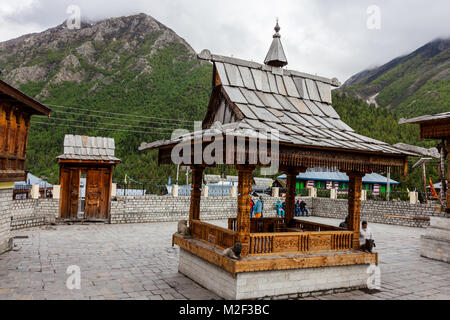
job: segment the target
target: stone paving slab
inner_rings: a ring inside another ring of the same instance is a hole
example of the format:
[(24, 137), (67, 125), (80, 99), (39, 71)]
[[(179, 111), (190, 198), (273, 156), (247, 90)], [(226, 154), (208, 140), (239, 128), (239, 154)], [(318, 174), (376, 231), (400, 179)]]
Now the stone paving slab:
[[(219, 299), (221, 298), (177, 272), (179, 247), (171, 247), (171, 235), (176, 229), (176, 222), (159, 222), (155, 223), (112, 225), (97, 224), (79, 225), (60, 225), (52, 227), (39, 227), (13, 232), (13, 235), (28, 236), (28, 239), (15, 239), (16, 249), (0, 256), (0, 299), (73, 299), (96, 300), (115, 299), (154, 300), (191, 299)], [(378, 224), (370, 224), (375, 236), (381, 271), (381, 290), (374, 292), (354, 291), (321, 296), (310, 297), (306, 299), (333, 299), (346, 300), (369, 299), (373, 300), (386, 299), (450, 299), (450, 266), (446, 263), (420, 257), (420, 237), (425, 231), (424, 229)], [(70, 275), (65, 272), (70, 265), (79, 265), (81, 273), (81, 289), (67, 290), (66, 281)], [(310, 217), (304, 219), (329, 224), (338, 225), (340, 221), (333, 219)], [(226, 227), (225, 219), (212, 222)]]

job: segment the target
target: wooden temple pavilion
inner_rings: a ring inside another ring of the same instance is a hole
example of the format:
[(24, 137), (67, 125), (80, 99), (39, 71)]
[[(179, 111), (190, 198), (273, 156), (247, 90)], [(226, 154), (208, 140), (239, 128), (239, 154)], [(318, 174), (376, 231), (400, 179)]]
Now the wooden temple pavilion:
[[(264, 64), (211, 54), (207, 49), (198, 54), (199, 59), (213, 63), (212, 90), (208, 107), (201, 130), (172, 139), (141, 144), (140, 150), (159, 149), (158, 164), (171, 164), (174, 154), (182, 154), (178, 162), (182, 165), (192, 166), (192, 187), (189, 222), (192, 238), (187, 238), (177, 234), (173, 236), (174, 243), (180, 246), (180, 273), (182, 268), (181, 254), (187, 252), (228, 272), (236, 279), (241, 273), (338, 266), (377, 264), (377, 254), (359, 251), (360, 214), (362, 178), (366, 173), (385, 172), (390, 168), (406, 173), (408, 152), (397, 149), (384, 142), (360, 135), (343, 122), (332, 106), (331, 88), (339, 86), (338, 81), (283, 68), (287, 63), (280, 41), (278, 22), (272, 44)], [(348, 214), (350, 218), (348, 229), (308, 222), (294, 218), (296, 176), (301, 172), (305, 172), (308, 167), (318, 167), (338, 169), (349, 176)], [(237, 217), (229, 219), (227, 229), (201, 221), (200, 204), (203, 168), (218, 165), (218, 161), (205, 161), (201, 155), (212, 150), (228, 165), (234, 165), (238, 171)], [(257, 167), (268, 167), (267, 158), (278, 159), (279, 169), (287, 175), (286, 213), (284, 218), (250, 218), (250, 197), (253, 173)], [(187, 275), (223, 297), (247, 298), (255, 296), (234, 294), (228, 295), (213, 287), (198, 273)], [(223, 249), (233, 246), (237, 241), (242, 244), (242, 260), (232, 260), (222, 254)], [(263, 152), (259, 144), (251, 143), (256, 136), (267, 142), (267, 157), (261, 156)], [(268, 133), (276, 130), (277, 139), (273, 139)], [(314, 289), (297, 288), (295, 292)], [(271, 148), (276, 140), (279, 148)], [(219, 142), (223, 142), (223, 147), (217, 147)], [(277, 294), (269, 291), (268, 295)]]

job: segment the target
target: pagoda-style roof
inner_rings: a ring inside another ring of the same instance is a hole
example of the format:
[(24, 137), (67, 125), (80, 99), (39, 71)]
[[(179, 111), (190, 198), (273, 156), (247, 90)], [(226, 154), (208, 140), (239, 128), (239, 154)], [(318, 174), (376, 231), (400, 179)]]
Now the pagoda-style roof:
[[(173, 145), (183, 141), (193, 141), (196, 135), (202, 135), (203, 138), (220, 134), (231, 135), (239, 137), (249, 137), (266, 132), (279, 130), (279, 143), (288, 146), (319, 149), (330, 151), (343, 151), (399, 157), (404, 157), (415, 154), (392, 146), (387, 143), (358, 134), (352, 128), (342, 121), (339, 115), (332, 106), (331, 89), (340, 85), (337, 79), (331, 79), (234, 58), (211, 54), (207, 49), (198, 54), (199, 59), (211, 61), (214, 67), (213, 76), (213, 89), (207, 113), (203, 121), (203, 130), (194, 132), (169, 140), (163, 140), (148, 144), (143, 143), (139, 149), (143, 150)], [(309, 166), (322, 165), (309, 161)], [(336, 166), (338, 161), (335, 162), (323, 165)], [(399, 161), (395, 166), (400, 167)]]

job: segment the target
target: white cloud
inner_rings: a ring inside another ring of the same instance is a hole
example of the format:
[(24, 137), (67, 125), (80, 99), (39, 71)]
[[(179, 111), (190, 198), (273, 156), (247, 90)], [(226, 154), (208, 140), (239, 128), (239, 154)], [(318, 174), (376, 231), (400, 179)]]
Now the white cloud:
[[(189, 43), (197, 51), (207, 48), (216, 53), (262, 62), (269, 47), (276, 16), (280, 19), (282, 41), (289, 63), (288, 68), (330, 77), (336, 76), (342, 81), (354, 74), (370, 66), (382, 64), (399, 55), (407, 53), (440, 36), (449, 36), (450, 24), (450, 2), (446, 0), (425, 1), (413, 0), (399, 0), (395, 1), (383, 0), (342, 0), (338, 1), (318, 0), (281, 0), (275, 1), (235, 0), (222, 1), (214, 0), (131, 0), (114, 2), (106, 0), (11, 0), (0, 0), (0, 40), (5, 40), (30, 32), (37, 32), (61, 23), (67, 18), (66, 9), (71, 4), (80, 5), (82, 16), (89, 19), (97, 19), (134, 14), (141, 12), (149, 14), (175, 31)], [(368, 30), (366, 24), (368, 17), (366, 11), (369, 6), (374, 4), (380, 6), (381, 18), (381, 30)]]

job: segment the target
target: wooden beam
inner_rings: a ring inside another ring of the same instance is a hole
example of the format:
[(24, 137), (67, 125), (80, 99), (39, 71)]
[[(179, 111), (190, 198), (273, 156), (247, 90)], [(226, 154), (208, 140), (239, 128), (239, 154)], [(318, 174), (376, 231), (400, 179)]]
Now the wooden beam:
[(241, 257), (247, 257), (249, 253), (250, 231), (250, 203), (251, 197), (253, 176), (254, 166), (244, 166), (239, 165), (235, 167), (238, 169), (238, 201), (237, 224), (236, 228), (237, 236), (236, 242), (240, 242), (242, 244), (242, 248)]
[(353, 231), (353, 249), (358, 250), (359, 248), (360, 222), (361, 201), (362, 181), (362, 177), (366, 174), (361, 172), (346, 172), (349, 177), (348, 203), (348, 210), (349, 222), (348, 229)]
[(190, 203), (189, 220), (189, 225), (191, 228), (193, 220), (200, 220), (200, 202), (201, 198), (202, 176), (204, 167), (196, 165), (192, 166), (192, 186)]

